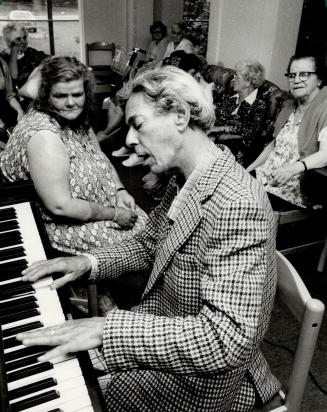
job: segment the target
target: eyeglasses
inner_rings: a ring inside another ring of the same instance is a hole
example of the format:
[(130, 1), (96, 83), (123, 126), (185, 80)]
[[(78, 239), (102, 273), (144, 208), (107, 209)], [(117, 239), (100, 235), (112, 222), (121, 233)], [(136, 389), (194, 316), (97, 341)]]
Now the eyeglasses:
[(289, 81), (293, 82), (296, 78), (297, 74), (301, 82), (302, 81), (307, 81), (311, 75), (316, 74), (316, 72), (313, 72), (308, 71), (304, 72), (295, 72), (285, 73), (285, 75), (289, 80)]
[(13, 40), (19, 42), (23, 40), (26, 40), (27, 38), (27, 36), (25, 35), (21, 37), (17, 37)]
[(180, 35), (183, 33), (181, 31), (177, 32), (173, 30), (171, 30), (171, 33), (175, 35)]

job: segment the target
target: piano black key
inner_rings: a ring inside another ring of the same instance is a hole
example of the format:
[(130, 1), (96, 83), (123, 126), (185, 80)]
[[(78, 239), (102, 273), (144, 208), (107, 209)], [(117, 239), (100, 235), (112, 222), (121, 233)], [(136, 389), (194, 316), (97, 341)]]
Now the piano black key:
[(14, 282), (1, 285), (0, 290), (0, 300), (10, 299), (12, 297), (22, 294), (35, 291), (31, 283), (20, 281), (16, 281), (18, 282)]
[(5, 363), (17, 359), (22, 358), (26, 356), (35, 355), (49, 350), (49, 346), (34, 346), (32, 347), (26, 347), (4, 354), (4, 357)]
[(35, 295), (31, 295), (27, 296), (24, 296), (20, 298), (9, 301), (2, 303), (0, 303), (0, 315), (9, 313), (18, 309), (29, 303), (36, 302), (37, 299), (36, 299)]
[(0, 313), (0, 319), (4, 316), (12, 315), (10, 316), (12, 316), (20, 312), (25, 312), (26, 310), (38, 308), (38, 303), (37, 305), (36, 299), (34, 295), (30, 295), (32, 296), (27, 296), (22, 299), (15, 299), (12, 301), (7, 302), (11, 303), (15, 302), (17, 304), (13, 305), (11, 304), (6, 307), (5, 308), (3, 303), (1, 304)]
[(0, 320), (3, 325), (17, 321), (25, 319), (34, 318), (32, 317), (38, 316), (41, 314), (39, 310), (37, 309), (31, 309), (20, 312), (11, 314), (12, 315), (6, 315), (2, 317), (0, 317)]
[(8, 247), (16, 245), (22, 244), (22, 238), (19, 232), (17, 231), (14, 231), (10, 232), (5, 232), (0, 234), (0, 248)]
[(24, 396), (29, 395), (42, 390), (47, 389), (56, 385), (57, 381), (53, 378), (47, 378), (40, 381), (31, 383), (20, 388), (14, 389), (10, 391), (9, 392), (9, 399), (11, 400), (19, 398)]
[(25, 256), (25, 251), (24, 247), (20, 246), (16, 247), (12, 247), (7, 249), (0, 250), (0, 260), (7, 260), (19, 257), (21, 257)]
[(9, 270), (19, 269), (23, 270), (28, 267), (28, 263), (25, 258), (13, 261), (4, 263), (0, 263), (0, 273), (3, 273)]
[(13, 237), (17, 237), (21, 238), (22, 236), (20, 230), (10, 230), (12, 231), (2, 232), (0, 234), (0, 241)]
[(0, 232), (2, 232), (10, 230), (18, 229), (19, 227), (18, 222), (15, 220), (7, 220), (9, 221), (0, 222)]
[(25, 367), (21, 369), (10, 372), (7, 375), (8, 382), (12, 382), (34, 375), (53, 369), (53, 364), (49, 362), (43, 362), (41, 363), (37, 363), (30, 366)]
[(4, 338), (5, 338), (16, 335), (16, 334), (32, 330), (40, 328), (44, 326), (42, 322), (38, 321), (34, 321), (36, 322), (31, 322), (26, 324), (10, 328), (2, 331), (2, 334)]
[(14, 337), (9, 337), (11, 338), (6, 339), (3, 341), (4, 349), (6, 349), (13, 348), (13, 347), (21, 345), (21, 342), (19, 341)]
[(0, 209), (0, 221), (10, 219), (15, 219), (17, 216), (16, 212), (14, 208), (2, 208), (4, 209)]
[(15, 370), (19, 368), (21, 368), (34, 364), (38, 362), (37, 358), (41, 355), (39, 354), (35, 355), (34, 355), (16, 360), (8, 363), (6, 365), (6, 370), (7, 372)]
[(60, 397), (57, 391), (53, 390), (26, 399), (21, 401), (16, 402), (12, 404), (11, 405), (11, 412), (19, 412), (32, 407), (35, 406), (48, 402), (52, 400), (57, 399)]
[(27, 267), (27, 263), (26, 265), (22, 265), (17, 267), (13, 266), (11, 267), (1, 268), (1, 264), (0, 267), (0, 282), (2, 281), (11, 280), (17, 278), (21, 278), (22, 274), (21, 272)]
[(46, 379), (39, 381), (41, 382), (36, 382), (25, 386), (21, 388), (10, 391), (9, 392), (9, 399), (11, 400), (19, 398), (42, 390), (47, 389), (56, 385), (56, 380), (52, 378), (48, 378)]

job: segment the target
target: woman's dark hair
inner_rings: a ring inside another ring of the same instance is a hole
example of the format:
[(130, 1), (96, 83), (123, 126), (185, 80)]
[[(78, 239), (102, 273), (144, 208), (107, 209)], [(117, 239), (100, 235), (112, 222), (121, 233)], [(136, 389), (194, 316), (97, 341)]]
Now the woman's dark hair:
[[(90, 114), (93, 109), (94, 99), (94, 82), (92, 73), (89, 68), (74, 57), (48, 57), (41, 63), (41, 78), (38, 96), (33, 103), (33, 107), (37, 110), (48, 114), (58, 122), (62, 128), (68, 127), (74, 130), (82, 129), (86, 131), (89, 129), (90, 125), (89, 120)], [(68, 121), (57, 114), (49, 102), (50, 94), (53, 86), (60, 82), (68, 82), (82, 79), (84, 84), (85, 98), (85, 102), (83, 110), (79, 117), (74, 121)]]
[(160, 21), (155, 21), (150, 27), (150, 33), (153, 34), (154, 32), (155, 31), (159, 29), (164, 37), (167, 35), (167, 27)]
[(196, 73), (197, 72), (202, 72), (203, 66), (204, 66), (203, 62), (197, 55), (190, 53), (188, 53), (183, 56), (180, 61), (178, 67), (183, 70), (187, 72), (188, 72), (192, 69), (194, 69)]
[(176, 50), (172, 52), (169, 57), (172, 58), (176, 58), (181, 59), (185, 57), (187, 53), (183, 50)]
[(310, 54), (310, 52), (306, 53), (307, 52), (301, 52), (303, 53), (298, 53), (294, 55), (291, 57), (287, 67), (287, 72), (289, 72), (292, 64), (295, 61), (303, 59), (311, 59), (314, 63), (314, 69), (317, 75), (318, 79), (322, 81), (322, 87), (326, 82), (326, 69), (323, 61), (321, 57), (317, 55)]

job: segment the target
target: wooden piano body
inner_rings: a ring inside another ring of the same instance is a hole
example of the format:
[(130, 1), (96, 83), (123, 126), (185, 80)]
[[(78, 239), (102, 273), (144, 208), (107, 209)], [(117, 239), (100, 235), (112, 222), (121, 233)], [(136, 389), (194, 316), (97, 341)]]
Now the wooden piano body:
[(45, 279), (34, 285), (22, 285), (19, 279), (21, 268), (35, 260), (53, 257), (51, 248), (43, 225), (34, 202), (36, 196), (32, 184), (11, 184), (0, 187), (0, 389), (1, 399), (0, 408), (1, 412), (41, 412), (51, 411), (70, 412), (74, 411), (87, 412), (100, 412), (106, 410), (103, 398), (87, 352), (56, 360), (55, 365), (36, 361), (38, 354), (46, 349), (41, 347), (26, 348), (15, 340), (15, 334), (22, 328), (31, 329), (62, 322), (70, 316), (69, 305), (64, 292), (51, 291), (49, 287), (51, 279)]

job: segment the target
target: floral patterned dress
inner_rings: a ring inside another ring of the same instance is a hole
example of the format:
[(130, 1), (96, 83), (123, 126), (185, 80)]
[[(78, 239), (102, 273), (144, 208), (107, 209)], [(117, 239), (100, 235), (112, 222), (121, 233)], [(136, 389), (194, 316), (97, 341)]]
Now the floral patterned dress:
[(287, 201), (300, 207), (306, 207), (300, 186), (300, 175), (295, 175), (282, 185), (276, 186), (272, 185), (272, 173), (280, 167), (294, 163), (300, 159), (297, 136), (300, 123), (301, 122), (295, 123), (294, 117), (294, 113), (292, 113), (286, 124), (277, 135), (274, 149), (270, 154), (264, 164), (257, 168), (256, 169), (256, 177), (264, 186), (266, 191), (271, 193)]
[[(113, 167), (109, 160), (101, 150), (91, 128), (88, 133), (76, 132), (61, 128), (57, 122), (52, 119), (46, 114), (31, 110), (24, 117), (15, 129), (4, 150), (0, 155), (0, 166), (5, 179), (11, 182), (31, 179), (29, 171), (27, 155), (27, 145), (30, 138), (39, 130), (49, 130), (59, 135), (67, 150), (70, 162), (69, 182), (72, 197), (100, 204), (104, 206), (113, 206), (117, 204), (117, 190), (113, 175)], [(124, 238), (130, 237), (144, 227), (147, 216), (140, 208), (136, 207), (138, 218), (133, 228), (129, 230), (120, 228), (117, 224), (109, 220), (104, 221), (88, 222), (83, 224), (69, 220), (61, 221), (50, 215), (46, 208), (39, 204), (46, 229), (53, 247), (64, 252), (76, 254), (120, 241)]]

